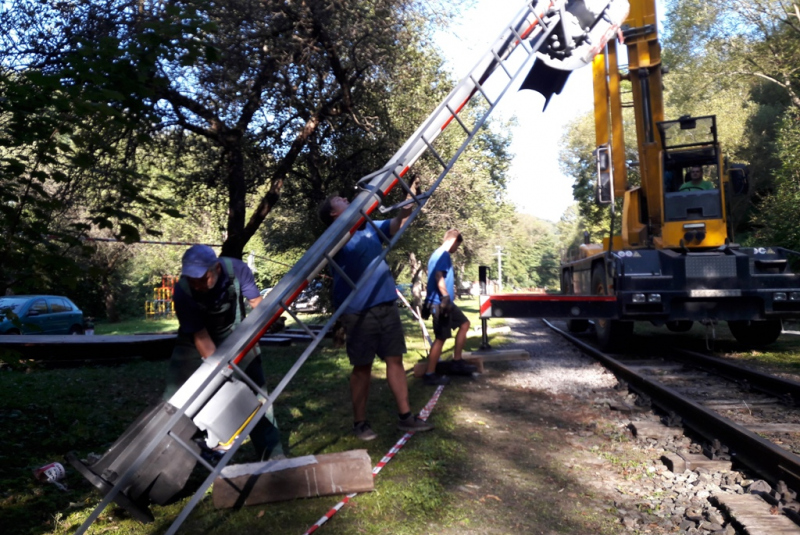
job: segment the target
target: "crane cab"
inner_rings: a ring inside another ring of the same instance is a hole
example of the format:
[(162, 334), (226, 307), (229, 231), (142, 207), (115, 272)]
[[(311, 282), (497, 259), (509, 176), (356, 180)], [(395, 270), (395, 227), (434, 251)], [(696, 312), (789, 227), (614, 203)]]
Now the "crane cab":
[(716, 248), (729, 243), (725, 197), (725, 175), (720, 147), (718, 142), (715, 116), (683, 117), (677, 120), (661, 122), (657, 124), (662, 143), (660, 162), (660, 175), (663, 179), (662, 211), (663, 223), (661, 235), (654, 239), (656, 248), (689, 249), (701, 249)]

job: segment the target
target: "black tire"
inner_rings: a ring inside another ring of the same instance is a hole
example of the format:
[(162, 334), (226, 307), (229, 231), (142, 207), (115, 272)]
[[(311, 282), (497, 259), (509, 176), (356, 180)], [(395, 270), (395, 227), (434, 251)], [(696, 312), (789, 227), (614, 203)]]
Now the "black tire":
[(567, 320), (566, 324), (568, 332), (573, 333), (582, 333), (586, 331), (589, 327), (589, 319), (571, 319)]
[[(619, 350), (630, 339), (633, 333), (633, 322), (627, 321), (600, 319), (595, 319), (595, 329), (599, 346), (604, 351)], [(603, 265), (599, 264), (592, 269), (592, 292), (596, 295), (609, 295)]]
[[(589, 326), (589, 321), (586, 319), (567, 319), (566, 322), (567, 331), (571, 333), (581, 333), (586, 331)], [(561, 284), (561, 293), (567, 295), (575, 293), (573, 287), (569, 272), (565, 271), (562, 275)]]
[(84, 333), (84, 329), (82, 326), (78, 325), (74, 325), (70, 327), (68, 334), (73, 335), (83, 335)]
[(666, 322), (666, 326), (669, 331), (677, 333), (682, 333), (687, 332), (691, 329), (693, 325), (693, 321), (689, 320), (677, 320)]
[(21, 333), (18, 329), (12, 328), (12, 329), (7, 330), (5, 334), (10, 335), (20, 335)]
[(759, 321), (755, 320), (746, 320), (742, 321), (729, 321), (728, 326), (731, 333), (739, 343), (748, 348), (756, 348), (763, 347), (772, 343), (779, 337), (782, 331), (782, 324), (781, 320), (763, 320)]

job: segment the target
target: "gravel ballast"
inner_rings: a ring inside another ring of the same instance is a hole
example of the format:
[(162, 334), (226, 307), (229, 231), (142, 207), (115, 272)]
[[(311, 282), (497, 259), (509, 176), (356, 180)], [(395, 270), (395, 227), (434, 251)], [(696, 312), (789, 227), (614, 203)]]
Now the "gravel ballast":
[[(552, 401), (553, 411), (560, 411), (562, 420), (575, 422), (566, 429), (558, 429), (569, 448), (561, 448), (552, 461), (571, 472), (585, 485), (595, 488), (597, 494), (587, 507), (617, 516), (619, 533), (674, 533), (728, 535), (759, 532), (743, 528), (743, 522), (732, 517), (725, 498), (733, 495), (753, 500), (757, 511), (762, 503), (764, 516), (770, 516), (769, 496), (777, 493), (769, 485), (735, 466), (731, 469), (700, 468), (674, 474), (662, 461), (663, 456), (701, 454), (704, 446), (681, 434), (664, 438), (636, 438), (631, 431), (631, 422), (646, 421), (658, 427), (660, 416), (645, 408), (637, 407), (635, 396), (621, 389), (614, 375), (549, 329), (539, 320), (506, 319), (511, 330), (502, 349), (524, 349), (530, 353), (530, 360), (491, 364), (487, 365), (487, 373), (478, 379), (479, 383), (513, 391), (533, 391), (547, 394)], [(772, 506), (772, 516), (787, 522), (787, 533), (800, 533), (800, 528)], [(626, 411), (612, 410), (621, 406), (632, 408)]]

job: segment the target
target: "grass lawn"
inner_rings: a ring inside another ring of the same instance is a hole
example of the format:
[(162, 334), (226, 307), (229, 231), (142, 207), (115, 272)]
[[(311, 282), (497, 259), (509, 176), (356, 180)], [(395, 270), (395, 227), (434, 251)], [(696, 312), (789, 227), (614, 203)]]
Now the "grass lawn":
[[(139, 361), (117, 366), (0, 372), (0, 489), (0, 525), (4, 534), (72, 533), (101, 499), (83, 478), (62, 460), (65, 453), (73, 450), (83, 459), (90, 453), (102, 454), (147, 406), (160, 399), (168, 362)], [(431, 416), (438, 430), (415, 436), (377, 478), (375, 492), (363, 494), (347, 506), (324, 529), (329, 534), (372, 533), (428, 533), (429, 525), (449, 526), (458, 522), (457, 513), (448, 513), (456, 497), (443, 490), (449, 468), (457, 465), (467, 454), (447, 432), (454, 426), (451, 410), (458, 397), (454, 390), (450, 396), (446, 392)], [(326, 340), (305, 364), (276, 403), (276, 416), (291, 457), (366, 448), (376, 464), (402, 434), (395, 429), (396, 407), (385, 380), (385, 367), (378, 362), (374, 369), (368, 416), (380, 438), (368, 443), (358, 442), (350, 433), (352, 421), (348, 381), (350, 367), (344, 349), (333, 349)], [(217, 511), (207, 498), (195, 510), (182, 529), (182, 533), (302, 533), (341, 498), (327, 497)], [(143, 534), (162, 533), (189, 499), (185, 498), (170, 506), (152, 507), (157, 522), (146, 526), (130, 519), (124, 509), (109, 506), (94, 525), (92, 533)], [(303, 344), (284, 348), (264, 348), (264, 366), (270, 386), (278, 383), (304, 349)], [(96, 334), (171, 331), (177, 326), (171, 321), (142, 320), (113, 325), (97, 325)], [(426, 354), (419, 326), (409, 313), (403, 309), (407, 343), (406, 370)], [(66, 491), (35, 481), (31, 470), (56, 460), (67, 466)], [(421, 410), (435, 391), (409, 375), (409, 391), (413, 410)], [(477, 326), (477, 299), (458, 303)], [(245, 443), (233, 462), (253, 462), (251, 446)], [(480, 337), (470, 337), (466, 349), (477, 349)], [(452, 347), (452, 340), (445, 347), (445, 358)]]
[(151, 333), (164, 333), (177, 332), (178, 328), (178, 319), (174, 316), (170, 318), (148, 319), (131, 319), (115, 323), (110, 323), (102, 321), (98, 321), (95, 325), (95, 335), (121, 335)]

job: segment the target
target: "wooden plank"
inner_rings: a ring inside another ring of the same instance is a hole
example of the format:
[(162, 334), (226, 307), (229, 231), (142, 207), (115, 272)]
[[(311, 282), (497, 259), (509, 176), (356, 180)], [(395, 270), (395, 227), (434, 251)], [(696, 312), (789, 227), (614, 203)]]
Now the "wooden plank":
[(263, 335), (262, 338), (273, 338), (271, 337), (280, 338), (286, 338), (294, 340), (303, 341), (308, 341), (312, 340), (312, 336), (306, 333), (286, 333), (282, 331), (277, 333), (271, 333)]
[(285, 337), (269, 336), (271, 337), (263, 337), (259, 339), (259, 346), (290, 346), (293, 341), (291, 338)]
[(142, 335), (23, 335), (4, 336), (0, 342), (0, 346), (7, 346), (11, 347), (37, 345), (49, 346), (58, 345), (92, 345), (115, 344), (132, 344), (175, 340), (177, 338), (177, 334), (144, 334)]
[(660, 374), (656, 376), (659, 381), (680, 381), (701, 380), (708, 379), (708, 374), (702, 373), (687, 373), (683, 374)]
[(632, 421), (629, 425), (637, 438), (643, 438), (666, 439), (674, 437), (680, 437), (684, 435), (682, 428), (668, 427), (658, 422), (646, 421)]
[(462, 355), (465, 360), (469, 361), (481, 358), (484, 363), (491, 362), (510, 361), (517, 360), (529, 360), (530, 356), (529, 352), (525, 350), (519, 350), (512, 349), (508, 350), (489, 350), (470, 352), (464, 352)]
[(667, 365), (680, 368), (684, 366), (681, 364), (669, 363), (663, 359), (659, 358), (652, 359), (631, 359), (621, 360), (620, 362), (627, 367), (652, 366)]
[(732, 399), (711, 399), (700, 402), (705, 405), (728, 405), (728, 404), (741, 406), (745, 404), (749, 406), (764, 405), (770, 405), (778, 403), (780, 401), (776, 398), (745, 399), (739, 399), (734, 398)]
[(686, 469), (693, 470), (700, 468), (705, 468), (709, 470), (720, 471), (730, 471), (732, 468), (732, 462), (723, 460), (713, 460), (701, 454), (679, 453), (678, 455), (686, 462)]
[(628, 368), (639, 371), (678, 371), (684, 369), (683, 364), (676, 364), (653, 361), (632, 361), (622, 363)]
[(47, 363), (65, 361), (92, 361), (101, 362), (107, 359), (119, 359), (142, 358), (149, 360), (166, 359), (171, 355), (177, 334), (149, 334), (147, 335), (17, 335), (0, 337), (0, 349), (17, 352), (23, 359), (41, 360)]
[(229, 508), (302, 498), (363, 492), (374, 490), (371, 461), (366, 450), (361, 449), (337, 453), (301, 457), (276, 461), (226, 466), (213, 485), (212, 498), (215, 508)]
[(687, 467), (686, 465), (686, 461), (676, 453), (669, 453), (662, 455), (661, 459), (665, 466), (672, 472), (676, 474), (681, 474), (686, 471)]
[(792, 423), (764, 423), (760, 424), (748, 424), (744, 426), (751, 431), (757, 433), (776, 433), (791, 434), (800, 433), (800, 424)]
[(737, 495), (739, 494), (718, 493), (716, 497), (721, 507), (726, 510), (735, 521), (743, 527), (743, 532), (749, 535), (795, 535), (800, 534), (800, 527), (786, 516), (779, 514), (772, 514), (771, 506), (757, 495), (751, 494)]
[(773, 405), (780, 403), (776, 398), (766, 398), (766, 399), (757, 400), (713, 399), (700, 401), (701, 404), (708, 408), (716, 411), (725, 410), (730, 410), (749, 411), (753, 408), (758, 406)]
[[(449, 360), (447, 361), (441, 361), (437, 363), (436, 372), (441, 375), (472, 375), (472, 373), (461, 373), (453, 374), (450, 365), (453, 362)], [(414, 377), (418, 378), (422, 378), (427, 371), (428, 361), (420, 361), (414, 365), (413, 372)], [(467, 363), (477, 369), (473, 370), (477, 373), (483, 373), (482, 361), (474, 359)]]

